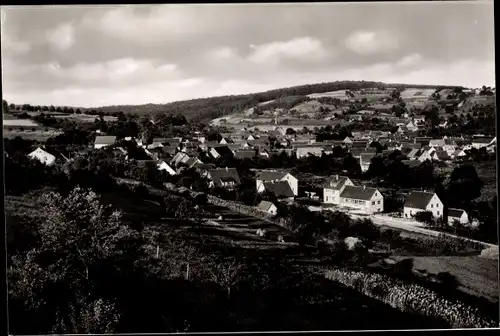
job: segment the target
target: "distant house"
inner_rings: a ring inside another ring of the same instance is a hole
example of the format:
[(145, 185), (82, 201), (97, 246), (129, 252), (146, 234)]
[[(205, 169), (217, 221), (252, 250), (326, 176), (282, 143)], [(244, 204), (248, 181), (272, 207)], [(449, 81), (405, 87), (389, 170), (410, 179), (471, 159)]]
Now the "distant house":
[(228, 146), (216, 146), (218, 147), (214, 147), (210, 148), (209, 153), (214, 159), (216, 159), (222, 156), (224, 156), (228, 155), (229, 156), (233, 156), (233, 152), (231, 150)]
[(56, 156), (51, 154), (45, 150), (39, 147), (32, 152), (27, 155), (32, 159), (38, 160), (40, 162), (48, 166), (52, 165), (56, 160)]
[(448, 211), (448, 224), (453, 224), (455, 220), (459, 221), (460, 224), (468, 224), (469, 222), (469, 218), (467, 213), (464, 209), (449, 208)]
[(297, 147), (296, 150), (296, 157), (299, 158), (305, 157), (311, 155), (317, 156), (321, 157), (323, 153), (323, 148), (321, 147), (303, 146), (305, 147)]
[(251, 159), (255, 157), (256, 157), (256, 151), (254, 150), (236, 150), (234, 153), (234, 157), (238, 159)]
[(376, 156), (376, 153), (368, 153), (364, 152), (366, 153), (361, 153), (360, 157), (360, 161), (361, 171), (364, 172), (368, 171), (369, 168), (371, 164), (371, 159)]
[(432, 147), (436, 148), (445, 146), (446, 143), (444, 139), (431, 139), (429, 142), (429, 146)]
[(161, 161), (157, 164), (158, 170), (165, 171), (169, 174), (172, 175), (176, 175), (177, 173), (169, 164), (164, 161)]
[(230, 137), (225, 138), (225, 137), (221, 139), (219, 143), (222, 144), (227, 144), (232, 143), (232, 139), (231, 141)]
[(212, 169), (208, 171), (207, 177), (209, 180), (209, 188), (215, 187), (219, 187), (228, 189), (232, 189), (237, 186), (241, 184), (240, 178), (236, 168), (224, 168)]
[(381, 212), (383, 211), (384, 203), (384, 199), (382, 195), (378, 190), (374, 188), (370, 188), (363, 186), (345, 186), (340, 195), (340, 206), (345, 207), (353, 208), (362, 210), (365, 214), (371, 214)]
[(295, 195), (291, 188), (289, 183), (286, 182), (288, 181), (279, 181), (275, 182), (264, 182), (263, 185), (265, 191), (272, 193), (275, 197), (279, 199), (283, 199), (292, 200)]
[(340, 204), (340, 194), (344, 188), (344, 187), (349, 186), (354, 186), (353, 182), (347, 177), (336, 175), (330, 177), (326, 182), (323, 188), (323, 202), (327, 204), (336, 204), (336, 205)]
[(418, 116), (414, 116), (413, 119), (413, 123), (416, 125), (421, 124), (425, 122), (425, 116), (420, 115)]
[(411, 121), (406, 124), (406, 127), (409, 131), (413, 131), (411, 132), (418, 130), (418, 126), (413, 123), (415, 122)]
[(282, 127), (278, 126), (280, 127), (276, 127), (274, 130), (279, 132), (281, 135), (285, 135), (286, 134), (286, 130)]
[(448, 126), (448, 121), (443, 121), (439, 123), (438, 127), (443, 128), (447, 128)]
[(454, 151), (451, 156), (454, 159), (462, 159), (466, 157), (467, 157), (467, 155), (463, 149), (458, 149)]
[(276, 215), (277, 213), (277, 207), (273, 203), (266, 201), (261, 201), (257, 207), (260, 210), (264, 212), (268, 213), (272, 215)]
[(424, 147), (423, 149), (422, 147), (421, 153), (418, 159), (421, 162), (428, 160), (432, 161), (433, 159), (433, 155), (435, 151), (434, 147)]
[(258, 193), (265, 191), (264, 183), (269, 182), (273, 182), (284, 181), (288, 183), (294, 195), (297, 196), (298, 194), (298, 179), (289, 173), (285, 172), (273, 171), (261, 171), (256, 174), (256, 189)]
[(94, 149), (98, 149), (115, 144), (116, 140), (116, 136), (96, 136), (96, 138), (94, 142)]
[(432, 156), (434, 160), (443, 161), (447, 161), (451, 160), (451, 158), (446, 151), (442, 150), (438, 150), (434, 152)]
[(478, 149), (484, 147), (486, 147), (495, 140), (497, 139), (495, 138), (481, 137), (477, 137), (472, 140), (472, 147)]
[(443, 216), (443, 204), (437, 195), (437, 194), (432, 192), (414, 191), (409, 195), (404, 204), (404, 218), (410, 218), (414, 217), (416, 213), (426, 211), (430, 211), (436, 219)]
[(401, 162), (407, 166), (411, 168), (413, 168), (418, 167), (421, 163), (420, 161), (416, 160), (402, 160)]
[(409, 153), (407, 154), (406, 155), (409, 160), (417, 160), (419, 157), (420, 150), (418, 149), (411, 149)]
[(346, 137), (343, 141), (344, 144), (352, 144), (353, 142), (353, 141), (350, 137)]

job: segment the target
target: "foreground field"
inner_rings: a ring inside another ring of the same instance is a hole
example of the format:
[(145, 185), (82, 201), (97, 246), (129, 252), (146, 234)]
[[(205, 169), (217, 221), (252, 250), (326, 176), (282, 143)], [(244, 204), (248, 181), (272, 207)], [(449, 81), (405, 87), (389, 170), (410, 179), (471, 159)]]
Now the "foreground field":
[[(456, 277), (459, 283), (459, 289), (467, 293), (480, 297), (484, 297), (493, 302), (498, 302), (499, 297), (498, 276), (498, 260), (487, 259), (475, 256), (454, 256), (452, 257), (413, 257), (414, 266), (412, 267), (416, 270), (425, 270), (429, 273), (437, 274), (441, 272), (448, 272)], [(398, 260), (408, 259), (406, 257), (392, 257), (393, 259)]]

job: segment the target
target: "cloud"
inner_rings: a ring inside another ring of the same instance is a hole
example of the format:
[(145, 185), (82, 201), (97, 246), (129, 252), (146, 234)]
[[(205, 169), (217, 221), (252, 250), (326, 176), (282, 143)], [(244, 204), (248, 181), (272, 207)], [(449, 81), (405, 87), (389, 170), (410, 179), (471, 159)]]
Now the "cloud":
[(385, 52), (397, 49), (399, 46), (399, 41), (398, 37), (394, 34), (388, 31), (358, 31), (351, 34), (346, 38), (345, 43), (346, 47), (352, 51), (356, 53), (365, 55), (370, 54)]
[(312, 62), (325, 59), (329, 54), (321, 41), (315, 38), (309, 37), (299, 37), (286, 42), (274, 42), (258, 45), (250, 45), (252, 52), (248, 58), (252, 62), (258, 63), (277, 62), (284, 59), (307, 61), (311, 61)]
[(223, 46), (211, 50), (207, 52), (209, 60), (218, 61), (222, 61), (227, 60), (234, 59), (239, 57), (235, 49), (230, 47), (224, 46)]
[(408, 55), (404, 57), (399, 61), (398, 61), (397, 65), (405, 67), (409, 66), (413, 66), (419, 64), (422, 60), (423, 59), (421, 55), (416, 53), (414, 54)]
[(60, 25), (53, 29), (48, 31), (46, 35), (47, 43), (48, 41), (51, 45), (60, 50), (65, 50), (71, 48), (75, 42), (75, 29), (73, 23), (66, 23)]

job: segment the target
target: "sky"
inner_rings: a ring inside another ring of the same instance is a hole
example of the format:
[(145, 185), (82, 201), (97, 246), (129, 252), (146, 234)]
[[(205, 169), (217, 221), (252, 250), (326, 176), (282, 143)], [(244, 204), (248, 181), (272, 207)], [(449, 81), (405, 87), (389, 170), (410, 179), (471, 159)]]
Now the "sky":
[(93, 107), (112, 105), (158, 103), (205, 97), (258, 92), (297, 85), (344, 80), (360, 80), (415, 84), (460, 85), (468, 87), (495, 86), (493, 1), (467, 2), (384, 3), (230, 4), (57, 6), (2, 6), (1, 49), (3, 99), (18, 104)]

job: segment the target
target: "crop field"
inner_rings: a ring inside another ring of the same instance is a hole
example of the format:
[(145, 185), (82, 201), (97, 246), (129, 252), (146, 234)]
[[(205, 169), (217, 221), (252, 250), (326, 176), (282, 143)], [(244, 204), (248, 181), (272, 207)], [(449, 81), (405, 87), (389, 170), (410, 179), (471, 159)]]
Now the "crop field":
[(435, 89), (423, 89), (409, 88), (401, 92), (401, 96), (403, 99), (422, 98), (422, 99), (429, 98), (435, 91)]
[(295, 110), (299, 113), (314, 113), (318, 111), (319, 111), (320, 107), (327, 108), (331, 110), (335, 109), (335, 106), (327, 104), (322, 104), (316, 100), (312, 100), (300, 104), (294, 107), (293, 110)]
[(349, 99), (351, 98), (346, 95), (346, 90), (337, 90), (339, 91), (334, 91), (322, 93), (316, 93), (308, 95), (307, 97), (315, 99), (316, 98), (325, 97), (343, 99)]
[[(476, 256), (456, 256), (450, 257), (412, 257), (414, 263), (413, 268), (416, 270), (425, 270), (429, 273), (436, 274), (440, 272), (448, 272), (456, 277), (460, 285), (460, 289), (465, 292), (472, 295), (486, 298), (494, 302), (498, 300), (499, 296), (498, 277), (498, 260), (487, 259)], [(398, 261), (408, 257), (390, 257)]]
[(33, 121), (29, 119), (5, 119), (3, 120), (4, 128), (11, 126), (14, 127), (39, 127), (39, 125)]
[[(99, 116), (90, 115), (82, 114), (69, 114), (65, 115), (54, 115), (55, 118), (68, 119), (74, 120), (78, 122), (92, 122), (97, 118), (99, 118)], [(108, 122), (113, 122), (117, 120), (117, 117), (109, 116), (103, 116), (103, 119)]]
[(361, 93), (359, 94), (355, 94), (355, 95), (354, 99), (361, 100), (366, 98), (369, 101), (376, 101), (380, 100), (384, 98), (388, 98), (390, 97), (390, 93)]

